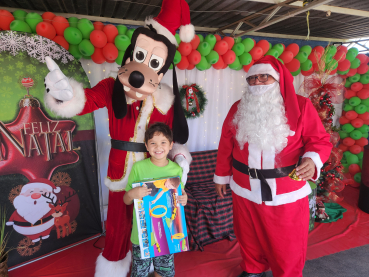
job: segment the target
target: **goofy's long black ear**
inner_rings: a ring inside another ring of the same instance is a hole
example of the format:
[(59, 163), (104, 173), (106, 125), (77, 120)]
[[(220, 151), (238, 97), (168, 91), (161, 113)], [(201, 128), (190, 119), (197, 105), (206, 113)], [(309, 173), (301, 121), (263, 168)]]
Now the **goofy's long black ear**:
[(186, 118), (185, 117), (181, 102), (180, 96), (178, 88), (177, 79), (175, 68), (175, 66), (172, 62), (173, 68), (173, 92), (175, 97), (174, 104), (174, 115), (172, 127), (173, 135), (173, 141), (181, 144), (185, 144), (187, 142), (189, 135), (189, 131)]
[[(112, 97), (112, 105), (115, 117), (118, 119), (120, 119), (124, 118), (127, 112), (127, 104), (124, 90), (122, 84), (117, 76), (116, 80), (114, 84), (113, 92)], [(126, 60), (130, 57), (131, 53), (133, 47), (130, 44), (126, 50), (126, 51), (122, 61), (122, 66), (125, 64)]]

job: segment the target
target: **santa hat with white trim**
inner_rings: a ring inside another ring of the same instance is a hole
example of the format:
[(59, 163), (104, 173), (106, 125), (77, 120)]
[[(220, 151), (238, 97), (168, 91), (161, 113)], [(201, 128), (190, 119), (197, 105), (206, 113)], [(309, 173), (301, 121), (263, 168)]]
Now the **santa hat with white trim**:
[(190, 21), (190, 10), (188, 5), (185, 0), (163, 0), (161, 10), (158, 16), (154, 18), (150, 17), (145, 20), (145, 24), (149, 26), (150, 24), (156, 30), (158, 34), (164, 35), (174, 45), (178, 46), (175, 36), (176, 31), (179, 27), (180, 29), (179, 35), (182, 42), (190, 42), (193, 38), (195, 34), (194, 27)]
[(43, 188), (53, 192), (54, 193), (58, 193), (62, 190), (61, 189), (60, 187), (56, 187), (54, 183), (49, 180), (42, 178), (38, 178), (31, 181), (22, 187), (21, 193), (24, 193), (26, 190), (34, 188)]

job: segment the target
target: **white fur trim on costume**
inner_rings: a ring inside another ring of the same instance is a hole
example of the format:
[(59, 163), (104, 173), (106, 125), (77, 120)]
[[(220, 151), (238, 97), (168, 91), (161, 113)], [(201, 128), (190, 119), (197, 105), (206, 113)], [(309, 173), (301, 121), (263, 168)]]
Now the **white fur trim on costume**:
[(320, 178), (320, 172), (323, 165), (323, 163), (320, 158), (319, 154), (315, 152), (307, 152), (301, 157), (306, 158), (304, 157), (310, 158), (312, 159), (316, 167), (316, 172), (317, 174), (316, 179), (311, 179), (315, 181)]
[(191, 24), (186, 24), (188, 25), (184, 25), (180, 26), (179, 36), (180, 36), (181, 41), (188, 43), (191, 42), (194, 37), (195, 33), (195, 29), (193, 25)]
[(154, 107), (159, 110), (159, 112), (165, 115), (173, 105), (175, 97), (173, 93), (173, 90), (169, 85), (165, 84), (161, 84), (161, 86), (157, 88), (157, 89), (152, 95)]
[(44, 100), (47, 107), (53, 112), (57, 115), (66, 118), (70, 118), (82, 112), (85, 105), (86, 99), (84, 89), (82, 84), (71, 78), (68, 78), (70, 84), (73, 90), (73, 98), (68, 101), (58, 102), (55, 98), (45, 91)]
[(174, 143), (172, 149), (173, 150), (170, 150), (168, 154), (168, 158), (174, 161), (175, 156), (179, 155), (183, 155), (186, 159), (189, 165), (191, 163), (192, 159), (192, 157), (186, 145), (183, 145), (178, 143)]
[(214, 173), (214, 177), (213, 179), (214, 183), (223, 185), (225, 184), (229, 184), (230, 182), (231, 176), (219, 176), (215, 174)]
[(23, 235), (33, 235), (38, 234), (47, 230), (53, 226), (54, 224), (54, 218), (52, 218), (52, 219), (43, 224), (29, 227), (17, 226), (19, 225), (14, 224), (13, 227), (15, 231)]
[(268, 74), (274, 77), (279, 83), (280, 75), (270, 64), (256, 64), (251, 67), (246, 75), (246, 79), (247, 78), (254, 75), (261, 74)]
[(110, 261), (103, 257), (101, 252), (96, 261), (95, 276), (96, 277), (126, 277), (130, 269), (131, 260), (132, 258), (131, 251), (129, 251), (124, 259), (117, 261)]
[[(275, 156), (276, 156), (274, 147), (273, 146), (271, 150), (264, 150), (262, 153), (262, 168), (265, 169), (274, 169), (275, 167)], [(271, 190), (272, 195), (272, 199), (275, 199), (277, 187), (276, 180), (275, 178), (271, 179), (266, 179), (267, 182)]]
[(178, 46), (178, 44), (176, 40), (174, 35), (165, 27), (163, 26), (159, 23), (151, 16), (145, 19), (145, 25), (147, 25), (147, 26), (151, 24), (158, 34), (160, 34), (166, 37), (170, 42), (176, 46)]
[(295, 131), (290, 130), (289, 132), (289, 136), (294, 136), (295, 135)]

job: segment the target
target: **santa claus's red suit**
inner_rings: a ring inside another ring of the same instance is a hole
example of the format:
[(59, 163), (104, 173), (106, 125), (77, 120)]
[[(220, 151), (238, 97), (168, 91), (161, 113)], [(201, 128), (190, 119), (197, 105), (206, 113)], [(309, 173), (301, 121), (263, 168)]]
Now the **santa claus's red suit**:
[(301, 277), (306, 255), (309, 217), (309, 208), (307, 195), (312, 191), (307, 181), (296, 181), (287, 176), (298, 162), (300, 156), (311, 158), (315, 165), (315, 180), (319, 177), (321, 166), (329, 157), (332, 146), (317, 113), (310, 100), (296, 95), (293, 86), (293, 77), (282, 64), (271, 56), (267, 56), (256, 63), (248, 72), (247, 77), (262, 74), (268, 74), (278, 81), (273, 84), (266, 86), (261, 85), (247, 88), (244, 97), (232, 106), (224, 122), (218, 151), (217, 164), (214, 179), (215, 184), (230, 184), (232, 191), (234, 214), (234, 227), (236, 236), (239, 242), (243, 261), (240, 265), (246, 273), (262, 273), (271, 268), (275, 277)]

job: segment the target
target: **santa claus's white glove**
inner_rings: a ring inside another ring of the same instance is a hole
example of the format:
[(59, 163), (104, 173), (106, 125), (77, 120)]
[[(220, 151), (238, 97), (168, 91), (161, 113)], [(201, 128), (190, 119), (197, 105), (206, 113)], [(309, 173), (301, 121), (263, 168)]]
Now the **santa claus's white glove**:
[(185, 185), (187, 180), (187, 175), (189, 171), (189, 164), (185, 157), (182, 155), (177, 155), (174, 160), (182, 169), (182, 181), (183, 185)]
[(73, 90), (69, 82), (67, 77), (63, 74), (58, 65), (49, 57), (45, 57), (46, 64), (50, 72), (46, 75), (45, 80), (45, 85), (47, 94), (48, 93), (58, 100), (64, 101), (68, 101), (72, 99), (73, 97)]

